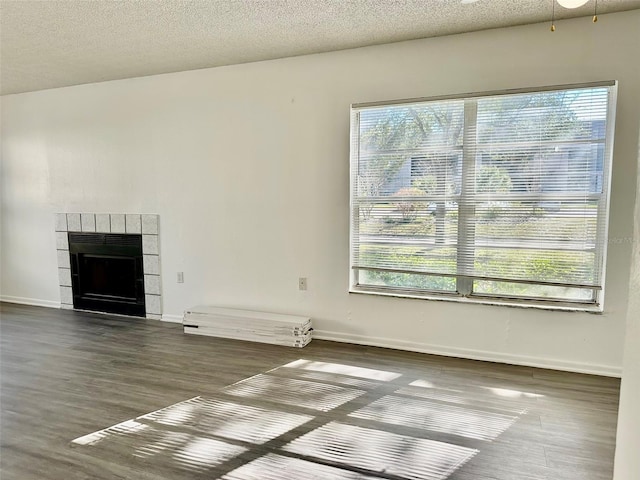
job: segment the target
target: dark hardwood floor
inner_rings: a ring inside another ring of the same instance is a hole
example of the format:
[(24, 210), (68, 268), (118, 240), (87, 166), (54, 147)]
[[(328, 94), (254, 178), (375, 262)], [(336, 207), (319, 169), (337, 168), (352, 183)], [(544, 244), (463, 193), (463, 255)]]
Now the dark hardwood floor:
[(7, 304), (0, 305), (1, 364), (0, 473), (2, 480), (57, 479), (183, 479), (384, 479), (523, 480), (608, 480), (612, 477), (619, 385), (617, 379), (465, 360), (315, 340), (304, 350), (182, 334), (181, 326), (154, 321)]

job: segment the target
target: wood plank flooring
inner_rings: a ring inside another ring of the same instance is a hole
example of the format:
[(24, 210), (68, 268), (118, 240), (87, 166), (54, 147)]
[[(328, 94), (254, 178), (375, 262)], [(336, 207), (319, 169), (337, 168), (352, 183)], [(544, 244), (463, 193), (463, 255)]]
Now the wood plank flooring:
[(299, 349), (181, 334), (181, 325), (129, 318), (1, 303), (0, 476), (3, 480), (56, 479), (222, 479), (230, 480), (313, 479), (542, 480), (608, 480), (612, 478), (619, 386), (617, 379), (473, 361), (314, 340), (307, 348)]

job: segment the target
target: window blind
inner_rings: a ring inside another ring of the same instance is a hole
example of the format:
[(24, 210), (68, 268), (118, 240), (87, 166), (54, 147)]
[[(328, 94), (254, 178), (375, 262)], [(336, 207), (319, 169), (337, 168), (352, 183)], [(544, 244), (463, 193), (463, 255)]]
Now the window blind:
[(613, 85), (600, 85), (438, 100), (398, 102), (390, 105), (353, 106), (352, 111), (351, 164), (351, 259), (354, 287), (421, 292), (442, 292), (467, 296), (482, 295), (517, 297), (595, 303), (603, 283), (611, 146), (610, 129)]

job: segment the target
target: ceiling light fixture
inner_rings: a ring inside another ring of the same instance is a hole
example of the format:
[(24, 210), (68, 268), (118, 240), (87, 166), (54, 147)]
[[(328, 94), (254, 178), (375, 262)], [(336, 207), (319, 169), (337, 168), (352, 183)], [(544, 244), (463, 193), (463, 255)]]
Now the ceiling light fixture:
[[(590, 0), (551, 0), (552, 4), (552, 10), (551, 25), (550, 30), (554, 33), (556, 29), (555, 22), (555, 7), (557, 2), (561, 7), (568, 9), (575, 9), (583, 6), (587, 4)], [(594, 0), (594, 13), (592, 19), (593, 23), (596, 23), (598, 21), (597, 10), (598, 4), (598, 0)], [(480, 0), (460, 0), (460, 4), (472, 4), (477, 2)]]
[[(551, 25), (550, 30), (554, 33), (556, 29), (555, 24), (555, 7), (556, 1), (561, 6), (568, 9), (574, 9), (582, 6), (588, 3), (589, 0), (552, 0), (552, 12)], [(597, 0), (594, 0), (594, 14), (592, 20), (595, 24), (598, 20), (597, 11), (597, 7), (598, 3)]]
[(558, 4), (559, 4), (563, 7), (568, 9), (572, 9), (580, 7), (586, 4), (589, 0), (557, 0)]

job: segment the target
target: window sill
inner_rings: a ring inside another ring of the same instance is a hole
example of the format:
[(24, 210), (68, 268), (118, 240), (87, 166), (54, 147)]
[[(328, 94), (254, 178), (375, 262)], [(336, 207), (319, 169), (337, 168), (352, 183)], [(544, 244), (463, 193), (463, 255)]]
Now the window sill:
[(509, 298), (501, 298), (480, 296), (464, 297), (455, 293), (417, 293), (378, 289), (374, 287), (352, 287), (348, 290), (350, 294), (359, 294), (411, 299), (416, 300), (442, 301), (466, 304), (479, 305), (502, 306), (516, 308), (538, 309), (552, 311), (579, 312), (595, 314), (603, 314), (602, 306), (598, 304), (591, 305), (567, 302)]

